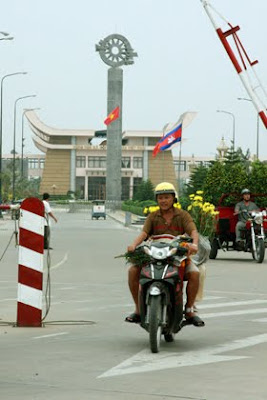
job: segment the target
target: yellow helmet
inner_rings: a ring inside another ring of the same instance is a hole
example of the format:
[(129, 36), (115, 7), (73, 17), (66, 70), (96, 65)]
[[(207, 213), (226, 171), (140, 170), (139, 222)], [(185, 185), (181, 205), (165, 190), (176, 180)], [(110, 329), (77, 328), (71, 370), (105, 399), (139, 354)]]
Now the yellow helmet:
[(173, 194), (176, 202), (178, 201), (178, 197), (175, 189), (173, 185), (174, 184), (172, 184), (168, 182), (162, 182), (157, 185), (155, 189), (155, 196), (157, 199), (157, 195), (162, 194)]

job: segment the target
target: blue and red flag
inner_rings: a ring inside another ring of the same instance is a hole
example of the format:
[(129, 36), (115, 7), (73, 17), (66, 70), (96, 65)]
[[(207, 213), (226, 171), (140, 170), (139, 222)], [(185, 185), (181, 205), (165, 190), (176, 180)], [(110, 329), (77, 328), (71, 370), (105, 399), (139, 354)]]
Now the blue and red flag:
[(168, 149), (174, 144), (180, 141), (181, 141), (182, 133), (182, 122), (180, 121), (176, 124), (162, 137), (156, 145), (153, 151), (153, 157), (154, 157), (159, 153), (157, 152), (163, 151)]
[(163, 136), (156, 145), (154, 149), (153, 150), (153, 157), (154, 157), (160, 152), (168, 149), (173, 145), (176, 143), (181, 142), (182, 134), (182, 129), (186, 128), (192, 121), (195, 117), (197, 113), (195, 112), (187, 111), (180, 116), (178, 120), (175, 124), (167, 124), (163, 129)]

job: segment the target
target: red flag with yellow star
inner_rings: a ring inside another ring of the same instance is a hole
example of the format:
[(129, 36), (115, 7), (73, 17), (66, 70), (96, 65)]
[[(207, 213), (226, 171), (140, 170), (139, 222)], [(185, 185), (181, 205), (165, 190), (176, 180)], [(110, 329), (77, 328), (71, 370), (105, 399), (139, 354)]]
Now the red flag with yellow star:
[(115, 108), (107, 117), (104, 121), (105, 124), (108, 125), (110, 124), (118, 118), (119, 118), (119, 110), (120, 112), (119, 106)]

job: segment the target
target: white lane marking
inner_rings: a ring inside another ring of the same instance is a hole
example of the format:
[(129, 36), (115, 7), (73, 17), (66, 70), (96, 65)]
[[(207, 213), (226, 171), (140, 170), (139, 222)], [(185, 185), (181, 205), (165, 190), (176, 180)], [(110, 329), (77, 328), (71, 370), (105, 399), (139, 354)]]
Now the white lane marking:
[(216, 346), (207, 347), (201, 350), (184, 352), (183, 351), (170, 353), (171, 352), (162, 351), (156, 354), (152, 354), (149, 350), (143, 350), (132, 357), (107, 371), (97, 378), (103, 378), (127, 374), (148, 372), (189, 366), (201, 365), (205, 364), (244, 359), (245, 358), (250, 358), (246, 356), (222, 356), (218, 354), (237, 350), (267, 342), (267, 334), (260, 335), (254, 336)]
[(258, 308), (260, 309), (243, 310), (227, 312), (213, 313), (201, 314), (201, 316), (203, 319), (220, 317), (229, 316), (245, 315), (250, 314), (265, 313), (267, 312), (267, 308)]
[(237, 306), (242, 306), (260, 304), (266, 304), (267, 302), (267, 300), (249, 300), (251, 301), (246, 301), (230, 302), (218, 303), (202, 305), (197, 305), (197, 308), (201, 310), (201, 309), (214, 308), (219, 308)]
[(226, 297), (216, 296), (205, 296), (203, 300), (203, 301), (210, 300), (216, 300), (225, 298)]
[(8, 298), (0, 300), (0, 302), (10, 301), (14, 301), (15, 300), (16, 302), (17, 298)]
[(260, 318), (262, 319), (257, 319), (251, 321), (253, 322), (258, 322), (263, 323), (267, 322), (267, 318)]
[(68, 334), (68, 332), (60, 332), (62, 333), (58, 333), (45, 335), (34, 337), (31, 339), (40, 339), (54, 337), (62, 335)]
[(255, 292), (257, 293), (247, 292), (238, 292), (228, 291), (212, 290), (207, 290), (207, 292), (212, 293), (230, 294), (237, 295), (248, 295), (253, 296), (257, 295), (262, 296), (266, 296), (266, 293), (261, 293)]
[(53, 302), (51, 302), (51, 305), (65, 304), (84, 303), (92, 303), (95, 301), (91, 299), (86, 299), (88, 300), (65, 300)]
[(50, 267), (50, 270), (53, 270), (59, 267), (67, 261), (68, 257), (68, 253), (66, 253), (62, 260), (58, 263), (53, 266)]

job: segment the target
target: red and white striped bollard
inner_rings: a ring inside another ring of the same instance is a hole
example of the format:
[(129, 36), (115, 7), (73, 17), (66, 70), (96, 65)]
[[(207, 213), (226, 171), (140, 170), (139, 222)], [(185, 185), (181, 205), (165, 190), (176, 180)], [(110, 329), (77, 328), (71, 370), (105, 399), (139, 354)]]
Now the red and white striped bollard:
[(19, 238), (19, 254), (18, 277), (18, 289), (17, 312), (17, 327), (38, 327), (42, 326), (42, 298), (43, 276), (44, 233), (44, 206), (43, 202), (36, 198), (27, 198), (22, 203), (20, 209)]

